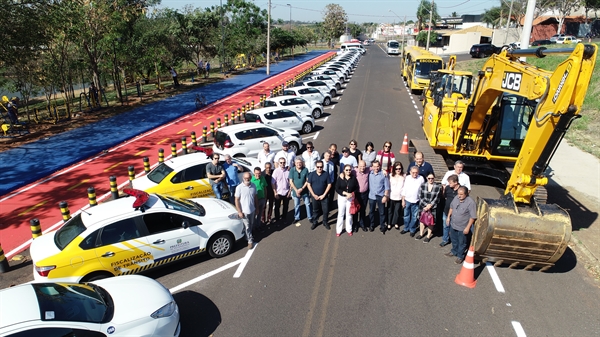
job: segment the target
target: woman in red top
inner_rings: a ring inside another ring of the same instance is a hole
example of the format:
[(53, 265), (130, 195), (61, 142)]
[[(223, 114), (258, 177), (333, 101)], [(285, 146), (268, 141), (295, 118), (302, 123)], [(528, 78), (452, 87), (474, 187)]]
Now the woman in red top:
[(392, 172), (392, 168), (395, 161), (395, 156), (393, 152), (391, 151), (392, 145), (391, 141), (386, 141), (384, 144), (383, 149), (377, 152), (376, 160), (378, 160), (381, 164), (381, 170), (388, 173), (388, 174)]

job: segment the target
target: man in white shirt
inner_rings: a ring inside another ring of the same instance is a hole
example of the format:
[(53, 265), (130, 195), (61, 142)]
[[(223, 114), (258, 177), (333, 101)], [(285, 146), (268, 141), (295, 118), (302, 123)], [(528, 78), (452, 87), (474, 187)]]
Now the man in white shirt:
[(307, 169), (309, 173), (311, 172), (316, 171), (316, 163), (319, 159), (320, 157), (318, 151), (314, 150), (314, 146), (312, 142), (310, 140), (306, 145), (307, 150), (302, 154), (302, 157), (304, 161), (304, 165)]
[(404, 209), (404, 229), (399, 233), (404, 234), (410, 231), (410, 236), (414, 237), (417, 230), (417, 225), (419, 210), (419, 196), (420, 186), (424, 183), (424, 179), (419, 173), (419, 168), (416, 166), (412, 166), (409, 170), (410, 174), (406, 176), (402, 192), (402, 206)]
[(463, 172), (464, 166), (464, 162), (457, 160), (454, 165), (454, 170), (447, 171), (443, 178), (441, 182), (444, 190), (446, 185), (448, 185), (448, 177), (454, 174), (458, 176), (458, 180), (460, 185), (466, 187), (470, 192), (471, 190), (470, 179), (468, 175), (467, 174)]
[(282, 150), (280, 151), (275, 155), (274, 162), (279, 163), (279, 159), (282, 158), (286, 159), (287, 167), (294, 167), (294, 163), (296, 156), (296, 155), (293, 150), (289, 148), (289, 144), (287, 141), (283, 141), (282, 144)]
[(270, 148), (269, 143), (265, 142), (263, 144), (263, 151), (259, 152), (258, 156), (258, 160), (260, 164), (261, 169), (264, 171), (265, 167), (265, 164), (268, 162), (272, 164), (273, 167), (274, 161), (275, 153), (270, 151)]

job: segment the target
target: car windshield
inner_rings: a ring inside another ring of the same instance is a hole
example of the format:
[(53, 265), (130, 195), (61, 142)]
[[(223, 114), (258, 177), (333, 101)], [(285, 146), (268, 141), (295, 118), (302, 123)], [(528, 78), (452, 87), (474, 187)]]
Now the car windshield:
[(176, 210), (195, 215), (200, 216), (205, 216), (206, 212), (203, 206), (197, 203), (192, 201), (173, 197), (159, 194), (155, 194), (164, 202), (166, 209)]
[(399, 43), (397, 42), (389, 42), (389, 48), (399, 48)]
[(54, 240), (57, 247), (62, 251), (70, 242), (87, 229), (83, 223), (81, 217), (81, 213), (71, 218), (71, 219), (61, 228), (56, 232)]
[(100, 287), (90, 284), (47, 283), (31, 284), (37, 297), (42, 321), (67, 321), (76, 322), (107, 323), (112, 319), (113, 309), (113, 303), (106, 291)]
[(147, 177), (148, 179), (157, 184), (158, 184), (168, 175), (174, 170), (166, 164), (165, 163), (161, 163), (161, 164), (148, 174)]

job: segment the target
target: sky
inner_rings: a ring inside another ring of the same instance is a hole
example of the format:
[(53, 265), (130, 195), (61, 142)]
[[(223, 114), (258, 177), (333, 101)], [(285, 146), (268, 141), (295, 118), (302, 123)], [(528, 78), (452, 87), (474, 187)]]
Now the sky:
[[(288, 22), (290, 15), (290, 6), (286, 5), (291, 4), (291, 11), (292, 21), (322, 21), (325, 5), (332, 3), (339, 4), (348, 15), (349, 22), (361, 23), (365, 22), (388, 23), (403, 21), (406, 14), (407, 20), (416, 20), (416, 11), (420, 0), (396, 0), (392, 1), (362, 0), (271, 0), (272, 12), (271, 14), (274, 20), (281, 19)], [(438, 14), (444, 17), (456, 11), (458, 15), (471, 14), (482, 14), (484, 10), (500, 4), (500, 0), (440, 0), (435, 2), (438, 7)], [(220, 4), (219, 0), (162, 0), (160, 7), (182, 9), (190, 3), (193, 7), (205, 8)], [(256, 5), (267, 10), (268, 0), (252, 0)]]

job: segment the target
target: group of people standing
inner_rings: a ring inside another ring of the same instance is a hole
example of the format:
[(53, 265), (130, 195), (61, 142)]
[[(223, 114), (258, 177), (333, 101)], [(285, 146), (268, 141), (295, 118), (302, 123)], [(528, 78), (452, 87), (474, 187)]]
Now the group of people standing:
[(197, 66), (198, 75), (204, 78), (208, 78), (210, 73), (211, 66), (209, 61), (204, 62), (203, 60), (199, 60)]
[[(271, 151), (268, 142), (258, 156), (260, 167), (254, 168), (254, 175), (245, 172), (243, 182), (236, 181), (238, 172), (230, 165), (222, 171), (230, 170), (233, 178), (227, 181), (234, 203), (246, 225), (250, 248), (253, 242), (252, 229), (262, 229), (266, 225), (290, 224), (286, 221), (290, 199), (294, 202), (293, 223), (300, 227), (302, 202), (313, 231), (320, 225), (330, 231), (329, 212), (337, 201), (338, 214), (335, 222), (336, 236), (341, 236), (344, 231), (350, 236), (360, 230), (373, 232), (377, 227), (382, 234), (395, 229), (425, 243), (429, 243), (434, 234), (434, 228), (441, 213), (442, 238), (441, 247), (452, 243), (452, 249), (445, 255), (455, 257), (455, 263), (462, 263), (465, 258), (469, 235), (476, 216), (475, 203), (468, 195), (471, 188), (469, 176), (463, 172), (464, 162), (456, 161), (454, 169), (445, 173), (441, 183), (436, 182), (433, 167), (425, 161), (423, 153), (416, 152), (413, 160), (406, 171), (400, 161), (396, 161), (391, 142), (386, 141), (381, 150), (376, 151), (373, 142), (367, 142), (364, 151), (359, 150), (357, 141), (353, 140), (338, 153), (336, 144), (332, 144), (321, 154), (315, 149), (313, 142), (307, 142), (306, 151), (297, 156), (286, 141), (282, 142), (282, 150), (276, 153)], [(227, 179), (230, 173), (218, 174), (211, 164), (207, 168), (207, 175), (212, 183)], [(218, 153), (212, 159), (218, 163)], [(220, 197), (221, 191), (215, 190), (215, 194)], [(226, 156), (226, 166), (231, 159)]]

